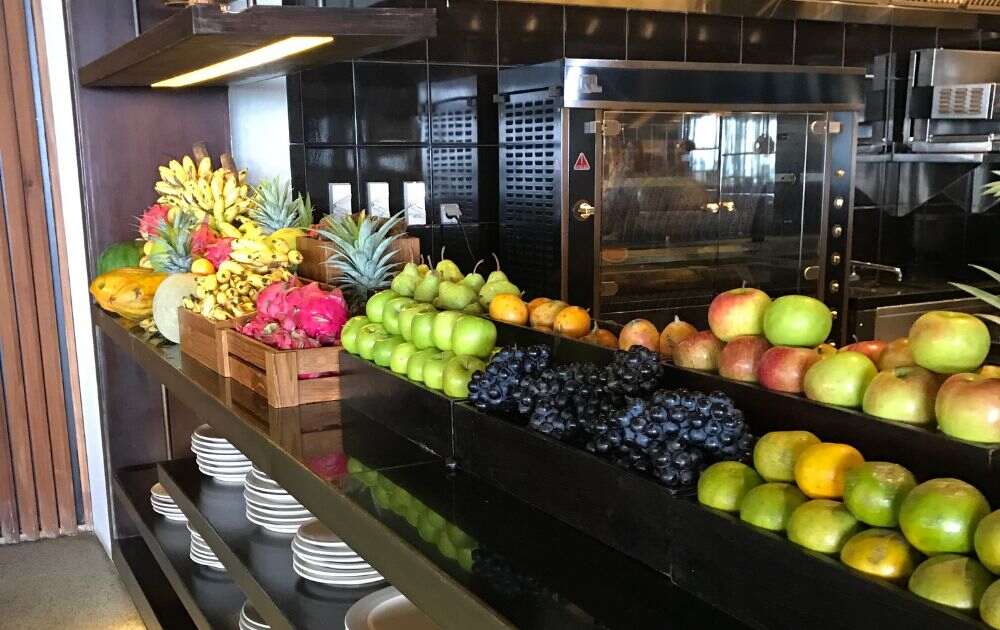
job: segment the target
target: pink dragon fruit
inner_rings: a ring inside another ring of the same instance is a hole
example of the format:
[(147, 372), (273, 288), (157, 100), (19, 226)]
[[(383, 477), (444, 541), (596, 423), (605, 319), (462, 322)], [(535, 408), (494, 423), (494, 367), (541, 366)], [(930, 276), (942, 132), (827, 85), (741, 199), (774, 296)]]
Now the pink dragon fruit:
[(291, 308), (286, 299), (289, 289), (288, 284), (284, 282), (277, 282), (267, 286), (258, 293), (257, 302), (257, 311), (259, 315), (263, 315), (274, 320), (281, 320), (290, 316)]
[(297, 326), (324, 345), (333, 345), (339, 338), (340, 332), (348, 317), (348, 306), (339, 290), (327, 293), (321, 291), (304, 299), (294, 316)]
[(317, 456), (307, 461), (307, 465), (311, 471), (327, 481), (333, 481), (344, 475), (348, 472), (348, 457), (342, 452), (331, 452), (324, 455)]
[(253, 338), (260, 339), (264, 334), (264, 328), (273, 321), (260, 313), (257, 313), (254, 318), (245, 323), (240, 329), (240, 332)]
[(159, 204), (153, 204), (140, 216), (139, 223), (139, 233), (143, 239), (148, 240), (159, 232), (160, 226), (168, 223), (168, 215), (169, 209), (167, 206)]
[(233, 238), (218, 238), (209, 244), (201, 256), (212, 262), (213, 266), (217, 268), (224, 262), (230, 258), (232, 247)]
[(213, 244), (218, 238), (217, 234), (210, 228), (206, 218), (192, 233), (191, 238), (191, 250), (194, 255), (203, 256), (209, 246)]

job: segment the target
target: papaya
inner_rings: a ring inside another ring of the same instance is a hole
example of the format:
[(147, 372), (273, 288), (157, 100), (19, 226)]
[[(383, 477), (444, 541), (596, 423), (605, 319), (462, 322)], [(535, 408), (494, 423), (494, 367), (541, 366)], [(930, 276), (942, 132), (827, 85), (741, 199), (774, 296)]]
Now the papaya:
[(97, 273), (100, 275), (124, 267), (138, 267), (140, 259), (143, 255), (143, 241), (139, 240), (129, 240), (111, 244), (101, 253), (97, 263)]
[(157, 289), (162, 281), (167, 278), (168, 274), (137, 267), (123, 267), (97, 276), (90, 285), (90, 291), (99, 305), (104, 309), (115, 313), (127, 319), (140, 320), (150, 316), (152, 312), (152, 302)]

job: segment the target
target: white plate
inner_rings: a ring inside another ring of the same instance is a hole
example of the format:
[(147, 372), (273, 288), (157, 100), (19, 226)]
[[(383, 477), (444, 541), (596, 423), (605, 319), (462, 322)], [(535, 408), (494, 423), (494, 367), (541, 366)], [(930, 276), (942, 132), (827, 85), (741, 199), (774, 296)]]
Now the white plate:
[(152, 496), (158, 498), (172, 500), (169, 494), (161, 483), (158, 482), (152, 486), (150, 490)]
[(274, 505), (302, 505), (294, 496), (287, 494), (266, 493), (256, 490), (249, 486), (245, 486), (244, 495), (244, 499), (251, 500), (260, 503), (266, 503)]
[(364, 586), (383, 582), (385, 578), (381, 576), (354, 579), (350, 578), (333, 578), (318, 574), (302, 566), (293, 560), (293, 569), (299, 576), (309, 580), (325, 584), (340, 586)]
[(240, 619), (241, 626), (245, 627), (249, 630), (270, 630), (270, 627), (250, 604), (249, 602), (245, 602), (241, 610)]
[(250, 464), (247, 462), (234, 462), (216, 461), (198, 457), (196, 460), (199, 466), (203, 466), (228, 472), (231, 474), (240, 474), (245, 476)]
[(303, 521), (310, 519), (311, 515), (309, 513), (293, 515), (273, 514), (248, 507), (246, 513), (248, 518), (252, 516), (265, 522), (287, 527), (295, 526), (296, 528), (301, 525)]
[(222, 564), (214, 562), (210, 562), (203, 559), (197, 558), (192, 555), (191, 560), (197, 564), (219, 571), (225, 572), (225, 568)]
[(323, 547), (346, 547), (346, 543), (341, 540), (339, 536), (319, 521), (315, 519), (303, 525), (299, 533), (299, 537), (304, 541)]
[(359, 600), (348, 611), (345, 617), (345, 630), (439, 630), (440, 627), (395, 588), (390, 586), (375, 592)]
[(252, 507), (258, 511), (283, 515), (294, 516), (311, 516), (311, 512), (307, 509), (300, 505), (295, 505), (289, 504), (281, 505), (269, 504), (256, 501), (246, 500), (246, 505)]
[(200, 449), (192, 449), (195, 454), (197, 459), (202, 460), (209, 460), (213, 461), (250, 464), (249, 460), (245, 456), (238, 452), (232, 453), (225, 453), (212, 451), (208, 451)]
[(342, 548), (328, 548), (313, 546), (297, 537), (292, 541), (292, 549), (303, 555), (327, 559), (332, 562), (349, 563), (358, 563), (365, 562), (363, 558), (351, 549), (346, 547)]
[(247, 520), (271, 532), (283, 534), (294, 534), (298, 527), (298, 525), (293, 524), (289, 525), (283, 524), (278, 524), (258, 518), (249, 514), (247, 516)]
[(195, 430), (192, 434), (192, 438), (215, 442), (221, 442), (228, 443), (228, 441), (220, 435), (208, 424), (203, 424), (198, 427)]
[(351, 579), (377, 576), (380, 573), (369, 565), (359, 569), (340, 569), (330, 566), (309, 561), (301, 556), (295, 554), (294, 561), (299, 563), (302, 567), (321, 575), (325, 575), (331, 577), (341, 577)]

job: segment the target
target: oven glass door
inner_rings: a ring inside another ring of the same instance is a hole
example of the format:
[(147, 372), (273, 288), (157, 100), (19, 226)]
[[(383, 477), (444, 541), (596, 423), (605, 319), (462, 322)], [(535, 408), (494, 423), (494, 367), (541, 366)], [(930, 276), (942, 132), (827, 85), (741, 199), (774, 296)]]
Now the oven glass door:
[(774, 296), (789, 293), (817, 294), (817, 282), (805, 279), (804, 269), (817, 265), (826, 138), (809, 133), (810, 122), (825, 115), (773, 113), (661, 112), (605, 112), (604, 116), (597, 290), (601, 317), (623, 320), (642, 315), (661, 325), (675, 313), (696, 322), (704, 322), (704, 308), (718, 292), (745, 285), (761, 288)]

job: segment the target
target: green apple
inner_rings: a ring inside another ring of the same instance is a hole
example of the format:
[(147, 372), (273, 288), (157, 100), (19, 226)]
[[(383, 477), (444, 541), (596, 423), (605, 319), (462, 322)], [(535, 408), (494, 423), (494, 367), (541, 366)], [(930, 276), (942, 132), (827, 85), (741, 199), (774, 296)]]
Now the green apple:
[(916, 364), (934, 372), (950, 374), (975, 371), (985, 360), (989, 351), (991, 342), (989, 330), (980, 318), (966, 313), (943, 311), (930, 311), (920, 316), (913, 324), (909, 332), (909, 346)]
[(396, 346), (393, 350), (390, 359), (389, 366), (392, 371), (399, 374), (406, 374), (408, 369), (408, 363), (411, 358), (417, 351), (416, 347), (410, 342), (405, 342)]
[(398, 322), (399, 333), (408, 341), (412, 341), (412, 325), (415, 318), (419, 314), (427, 312), (436, 313), (436, 309), (432, 305), (424, 303), (415, 303), (404, 306), (399, 313)]
[(865, 392), (863, 402), (863, 411), (876, 417), (919, 425), (933, 425), (935, 418), (935, 401), (941, 382), (941, 377), (923, 368), (916, 366), (905, 366), (879, 372), (871, 382)]
[(358, 353), (361, 357), (371, 361), (375, 343), (381, 339), (387, 338), (391, 336), (384, 328), (381, 324), (371, 323), (361, 327), (357, 334), (356, 344)]
[(424, 367), (428, 358), (440, 352), (435, 348), (425, 348), (427, 349), (419, 350), (410, 356), (407, 366), (407, 370), (406, 374), (409, 379), (419, 382), (423, 382), (424, 378)]
[(813, 347), (825, 341), (829, 335), (832, 328), (832, 316), (830, 310), (823, 302), (811, 297), (799, 295), (788, 295), (777, 298), (765, 310), (763, 320), (763, 331), (768, 341), (775, 346), (788, 346)]
[(455, 355), (449, 351), (442, 351), (428, 357), (424, 362), (423, 373), (423, 381), (426, 386), (432, 389), (439, 390), (443, 388), (445, 368), (447, 364)]
[(935, 405), (935, 412), (939, 429), (947, 435), (964, 440), (982, 443), (1000, 443), (1000, 378), (993, 378), (980, 374), (961, 373), (950, 376), (938, 390)]
[(370, 321), (374, 323), (382, 323), (383, 311), (386, 304), (391, 300), (400, 296), (394, 291), (387, 289), (374, 294), (366, 303), (366, 314)]
[(833, 354), (813, 364), (805, 374), (803, 386), (805, 396), (811, 400), (834, 405), (855, 408), (861, 407), (866, 390), (877, 373), (877, 369), (872, 361), (864, 354), (852, 350)]
[(443, 377), (443, 390), (446, 395), (453, 398), (467, 398), (469, 393), (468, 388), (469, 381), (475, 372), (486, 369), (485, 363), (479, 358), (468, 355), (457, 355), (450, 360), (445, 367)]
[(389, 367), (393, 350), (399, 345), (406, 342), (398, 335), (389, 335), (387, 332), (387, 337), (379, 340), (374, 344), (372, 352), (372, 359), (378, 366)]
[(435, 348), (433, 337), (433, 328), (434, 322), (438, 314), (435, 309), (416, 315), (411, 326), (411, 340), (418, 349), (422, 349)]
[(460, 355), (469, 355), (484, 358), (489, 357), (496, 341), (497, 333), (496, 326), (491, 320), (473, 315), (464, 315), (455, 322), (451, 339), (451, 350)]
[(452, 336), (455, 325), (458, 320), (465, 315), (459, 311), (444, 311), (437, 314), (435, 318), (432, 333), (432, 337), (434, 346), (443, 351), (448, 351), (452, 350)]
[(362, 327), (371, 321), (365, 316), (359, 315), (351, 318), (347, 321), (341, 331), (341, 344), (347, 352), (354, 354), (358, 353), (356, 343), (358, 333)]
[(386, 303), (382, 314), (383, 318), (382, 322), (387, 331), (393, 334), (399, 334), (399, 316), (400, 312), (405, 306), (417, 303), (411, 298), (402, 296), (391, 299)]

